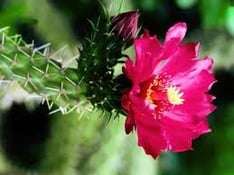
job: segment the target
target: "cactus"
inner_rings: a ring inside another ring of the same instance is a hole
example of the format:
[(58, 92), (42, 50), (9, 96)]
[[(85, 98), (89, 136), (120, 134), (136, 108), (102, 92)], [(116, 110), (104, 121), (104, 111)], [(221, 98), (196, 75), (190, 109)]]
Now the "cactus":
[(47, 103), (50, 109), (52, 108), (53, 104), (55, 104), (60, 108), (55, 111), (59, 110), (63, 113), (67, 113), (73, 110), (77, 110), (79, 112), (85, 112), (90, 105), (88, 101), (83, 97), (80, 87), (80, 84), (82, 80), (77, 74), (74, 68), (65, 67), (60, 63), (56, 59), (58, 60), (57, 55), (51, 52), (51, 48), (49, 44), (44, 45), (38, 48), (34, 48), (33, 44), (26, 44), (22, 39), (20, 35), (16, 35), (8, 36), (9, 28), (2, 28), (0, 31), (0, 41), (1, 45), (0, 50), (0, 75), (1, 79), (6, 80), (17, 80), (23, 88), (27, 91), (31, 93), (35, 93), (41, 97), (41, 101)]
[(114, 74), (114, 66), (122, 62), (121, 59), (123, 57), (122, 50), (126, 47), (126, 43), (121, 38), (117, 37), (111, 29), (111, 25), (108, 19), (103, 21), (99, 19), (96, 25), (91, 22), (92, 27), (94, 32), (84, 41), (83, 46), (83, 50), (81, 50), (81, 54), (78, 60), (78, 67), (77, 71), (79, 75), (83, 75), (83, 81), (85, 82), (86, 86), (85, 96), (90, 100), (93, 105), (98, 107), (98, 108), (111, 113), (115, 112), (119, 113), (121, 108), (120, 101), (120, 97), (119, 82)]
[(4, 28), (0, 30), (0, 41), (1, 45), (0, 52), (0, 75), (3, 80), (17, 80), (24, 89), (31, 93), (35, 93), (40, 96), (42, 102), (46, 102), (51, 110), (53, 104), (56, 104), (59, 108), (51, 112), (60, 111), (66, 113), (75, 110), (81, 113), (89, 111), (94, 107), (110, 113), (108, 114), (118, 114), (121, 110), (120, 98), (121, 94), (120, 85), (121, 84), (119, 76), (114, 76), (114, 68), (117, 64), (122, 62), (121, 59), (123, 57), (122, 50), (127, 47), (129, 43), (115, 34), (111, 26), (110, 18), (106, 17), (109, 15), (103, 15), (105, 18), (98, 18), (96, 25), (90, 21), (93, 31), (85, 40), (82, 44), (83, 48), (80, 51), (80, 56), (75, 57), (78, 64), (77, 68), (64, 67), (58, 60), (58, 55), (51, 51), (50, 43), (37, 48), (34, 48), (33, 44), (28, 44), (23, 41), (20, 35), (8, 36), (8, 28)]

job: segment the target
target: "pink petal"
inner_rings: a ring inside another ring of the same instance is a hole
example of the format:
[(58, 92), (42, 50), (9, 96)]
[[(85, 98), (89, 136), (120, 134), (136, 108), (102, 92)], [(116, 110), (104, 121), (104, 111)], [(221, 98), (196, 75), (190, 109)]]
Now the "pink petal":
[(177, 23), (171, 27), (169, 29), (166, 34), (165, 40), (165, 44), (166, 43), (171, 40), (173, 39), (177, 39), (178, 43), (182, 41), (186, 33), (187, 28), (186, 23), (180, 22), (178, 23)]
[(179, 105), (175, 107), (174, 112), (175, 113), (183, 114), (185, 116), (187, 113), (187, 120), (198, 120), (202, 118), (202, 119), (206, 117), (212, 112), (214, 111), (216, 107), (210, 102), (209, 97), (210, 96), (206, 95), (201, 96), (201, 95), (197, 97), (195, 95), (191, 96), (193, 97), (185, 98), (184, 104), (179, 106)]
[(194, 59), (197, 57), (199, 44), (195, 43), (186, 43), (188, 44), (181, 45), (181, 46), (177, 48), (176, 52), (172, 53), (174, 54), (170, 56), (164, 64), (161, 69), (160, 72), (166, 72), (171, 75), (173, 76), (176, 74), (180, 74), (184, 72), (186, 72), (186, 73), (192, 70), (192, 68), (196, 62), (195, 61)]
[(133, 81), (135, 76), (135, 68), (133, 62), (130, 58), (128, 58), (125, 63), (125, 67), (123, 67), (123, 71), (124, 73), (129, 79)]
[(178, 23), (176, 24), (170, 28), (166, 34), (166, 36), (165, 41), (163, 47), (164, 45), (164, 51), (162, 55), (163, 58), (165, 58), (169, 57), (175, 53), (180, 43), (183, 39), (185, 35), (187, 28), (185, 23)]
[(124, 94), (121, 98), (121, 102), (122, 106), (125, 110), (130, 111), (131, 107), (131, 101), (129, 99), (128, 94)]
[(139, 80), (139, 82), (142, 82), (148, 79), (149, 76), (151, 76), (156, 66), (161, 60), (161, 58), (159, 57), (162, 51), (162, 48), (159, 42), (156, 37), (150, 37), (147, 31), (145, 33), (142, 38), (136, 39), (134, 43), (136, 54), (136, 65), (135, 65), (137, 72), (137, 76)]
[(141, 146), (142, 146), (146, 153), (147, 154), (151, 155), (154, 159), (155, 158), (160, 154), (162, 150), (165, 150), (166, 146), (166, 142), (164, 137), (163, 136), (162, 132), (163, 132), (160, 127), (158, 120), (151, 118), (151, 116), (145, 117), (147, 116), (137, 116), (136, 119), (136, 128), (138, 139), (138, 145)]
[(199, 70), (202, 71), (198, 73), (196, 69), (193, 73), (187, 73), (187, 77), (186, 75), (177, 79), (173, 80), (174, 83), (178, 83), (177, 86), (179, 86), (180, 90), (183, 94), (182, 98), (184, 99), (183, 105), (179, 105), (174, 107), (173, 111), (174, 115), (169, 115), (174, 117), (176, 121), (177, 120), (180, 121), (182, 120), (187, 121), (198, 120), (205, 117), (209, 114), (214, 111), (215, 107), (215, 106), (211, 103), (214, 98), (214, 97), (205, 93), (210, 89), (211, 86), (215, 81), (214, 77), (206, 70)]
[(185, 123), (176, 121), (171, 119), (167, 117), (164, 117), (161, 122), (162, 122), (162, 128), (164, 131), (164, 136), (167, 141), (167, 149), (172, 151), (175, 152), (179, 152), (189, 150), (193, 149), (192, 148), (192, 140), (196, 138), (202, 134), (209, 131), (208, 125), (205, 125), (203, 121), (196, 124), (192, 123)]
[(192, 91), (193, 93), (194, 94), (198, 93), (202, 94), (208, 91), (215, 81), (216, 83), (216, 81), (213, 75), (207, 72), (209, 71), (205, 70), (201, 70), (200, 72), (197, 72), (196, 70), (193, 72), (187, 73), (187, 76), (183, 75), (185, 76), (178, 77), (180, 76), (174, 77), (173, 84), (179, 85), (181, 91), (186, 94), (190, 95)]
[(197, 123), (198, 121), (205, 120), (209, 114), (215, 110), (215, 106), (213, 104), (209, 103), (206, 100), (205, 102), (201, 100), (199, 101), (192, 102), (187, 100), (186, 102), (186, 99), (183, 105), (181, 105), (175, 106), (172, 111), (168, 111), (164, 112), (165, 115), (173, 120), (181, 122), (193, 122)]
[(133, 130), (135, 126), (134, 118), (129, 114), (128, 115), (127, 119), (126, 117), (125, 126), (125, 130), (126, 134), (128, 134), (133, 131)]

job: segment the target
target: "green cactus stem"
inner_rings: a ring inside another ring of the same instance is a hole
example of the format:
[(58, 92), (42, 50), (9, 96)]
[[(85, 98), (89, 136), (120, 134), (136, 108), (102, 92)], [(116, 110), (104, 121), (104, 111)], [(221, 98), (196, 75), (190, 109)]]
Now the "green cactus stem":
[(101, 19), (99, 18), (96, 24), (90, 22), (93, 29), (93, 33), (83, 42), (83, 48), (80, 53), (81, 54), (78, 60), (77, 59), (78, 64), (77, 75), (83, 75), (83, 80), (86, 86), (85, 95), (91, 102), (95, 106), (96, 106), (104, 111), (107, 111), (112, 114), (115, 113), (119, 113), (121, 110), (120, 98), (121, 96), (120, 90), (118, 88), (120, 83), (116, 78), (114, 74), (114, 68), (118, 63), (122, 63), (124, 61), (120, 58), (123, 58), (122, 50), (125, 49), (128, 43), (115, 34), (112, 30), (110, 20), (107, 18)]
[(0, 31), (0, 78), (4, 80), (17, 80), (23, 88), (27, 91), (31, 93), (35, 93), (41, 97), (42, 102), (47, 102), (50, 109), (55, 103), (59, 107), (57, 110), (63, 113), (67, 113), (71, 111), (76, 110), (81, 113), (85, 110), (90, 107), (89, 103), (82, 95), (82, 91), (80, 87), (80, 83), (82, 82), (82, 76), (78, 76), (74, 68), (63, 67), (63, 65), (55, 60), (58, 60), (57, 55), (52, 52), (49, 44), (44, 45), (38, 48), (34, 48), (33, 44), (26, 44), (22, 39), (20, 35), (8, 36), (8, 28), (2, 28)]

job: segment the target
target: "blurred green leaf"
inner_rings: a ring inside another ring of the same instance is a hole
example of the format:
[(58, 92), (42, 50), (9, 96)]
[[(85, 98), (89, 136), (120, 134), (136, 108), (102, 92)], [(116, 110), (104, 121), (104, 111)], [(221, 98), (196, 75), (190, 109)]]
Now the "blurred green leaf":
[(176, 0), (177, 5), (181, 8), (186, 9), (191, 7), (198, 1), (196, 0)]
[(134, 0), (137, 2), (134, 2), (138, 5), (136, 6), (142, 7), (142, 9), (150, 11), (155, 9), (156, 5), (157, 6), (159, 2), (159, 0), (143, 0), (145, 1), (139, 0)]
[(220, 27), (224, 25), (225, 21), (225, 13), (228, 6), (228, 4), (227, 0), (202, 0), (200, 6), (201, 4), (201, 13), (203, 22), (203, 26), (207, 29), (219, 28)]
[(226, 26), (229, 33), (234, 36), (234, 6), (229, 6), (226, 11)]
[(3, 9), (0, 12), (0, 27), (10, 26), (14, 26), (17, 21), (25, 17), (26, 13), (26, 6), (19, 1), (9, 1), (9, 2), (5, 4)]

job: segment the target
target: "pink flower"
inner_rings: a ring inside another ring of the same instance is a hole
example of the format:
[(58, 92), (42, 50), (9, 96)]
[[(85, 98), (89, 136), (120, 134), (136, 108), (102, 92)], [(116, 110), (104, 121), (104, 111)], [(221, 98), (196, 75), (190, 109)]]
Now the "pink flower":
[(156, 158), (161, 152), (168, 151), (179, 152), (192, 149), (192, 140), (210, 131), (207, 121), (207, 115), (216, 108), (211, 102), (215, 98), (207, 93), (215, 81), (212, 71), (213, 62), (211, 58), (207, 57), (203, 59), (198, 59), (199, 43), (188, 43), (182, 44), (180, 43), (184, 37), (187, 29), (185, 23), (180, 22), (171, 27), (166, 34), (165, 42), (161, 45), (156, 36), (149, 36), (147, 30), (141, 38), (135, 39), (134, 43), (136, 55), (135, 62), (130, 59), (127, 60), (123, 69), (124, 73), (132, 83), (131, 89), (123, 95), (121, 101), (123, 107), (127, 113), (125, 128), (127, 135), (135, 129), (138, 137), (138, 145), (143, 147), (146, 153)]
[(135, 38), (137, 34), (138, 25), (138, 21), (139, 13), (136, 11), (132, 11), (128, 12), (122, 13), (114, 17), (113, 18), (111, 21), (112, 27), (115, 32), (122, 38), (126, 40), (131, 40)]

